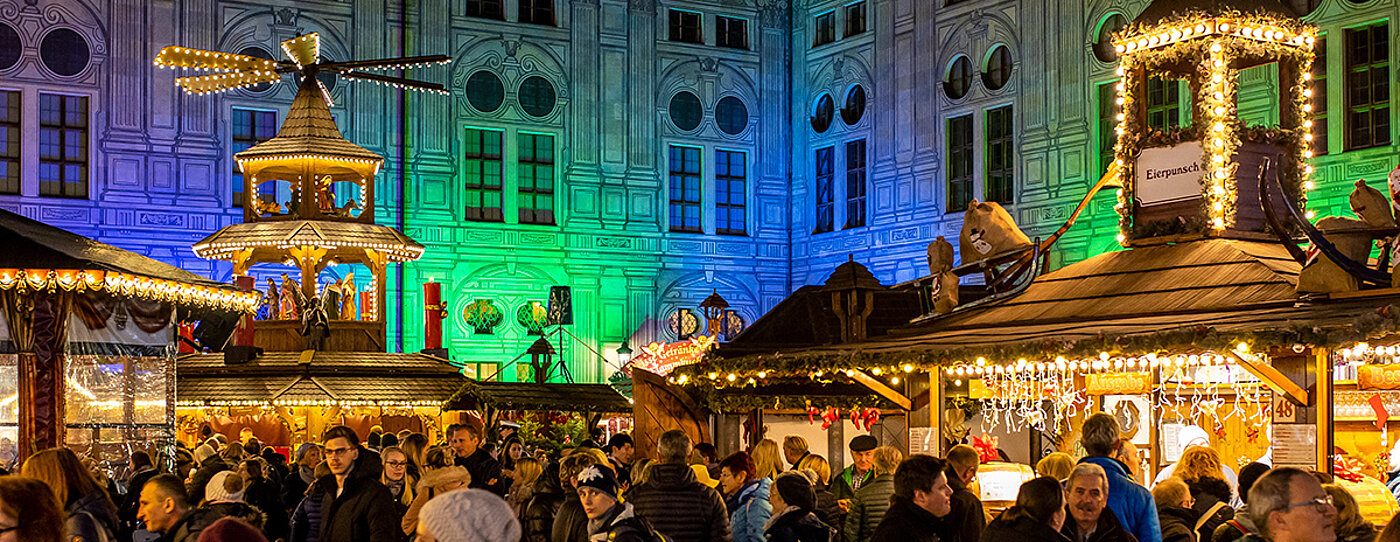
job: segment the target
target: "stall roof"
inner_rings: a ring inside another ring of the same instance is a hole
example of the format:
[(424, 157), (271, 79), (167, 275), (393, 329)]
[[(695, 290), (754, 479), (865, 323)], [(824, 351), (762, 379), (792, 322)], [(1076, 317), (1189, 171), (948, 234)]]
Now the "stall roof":
[(444, 404), (468, 381), (459, 369), (441, 358), (415, 353), (316, 352), (309, 363), (301, 363), (301, 352), (268, 352), (245, 364), (225, 365), (224, 354), (190, 354), (177, 359), (177, 396), (181, 404), (216, 404), (234, 402), (310, 401), (403, 403), (427, 401)]
[(632, 404), (615, 389), (606, 384), (540, 383), (477, 381), (472, 380), (462, 387), (459, 392), (450, 400), (447, 408), (455, 410), (480, 410), (487, 406), (502, 410), (532, 410), (620, 413), (632, 412)]

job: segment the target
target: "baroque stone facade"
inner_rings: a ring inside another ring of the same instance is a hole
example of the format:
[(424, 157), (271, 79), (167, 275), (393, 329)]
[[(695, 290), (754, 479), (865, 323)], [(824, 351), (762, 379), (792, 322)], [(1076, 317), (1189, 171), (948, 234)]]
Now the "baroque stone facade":
[[(1000, 198), (1030, 235), (1046, 235), (1060, 225), (1101, 171), (1100, 86), (1113, 82), (1113, 63), (1095, 52), (1103, 30), (1142, 11), (1143, 0), (710, 0), (281, 0), (266, 2), (223, 0), (0, 0), (0, 128), (14, 144), (0, 148), (0, 206), (224, 281), (228, 267), (194, 257), (188, 245), (243, 216), (236, 202), (243, 188), (230, 156), (282, 120), (296, 85), (291, 81), (213, 96), (184, 96), (150, 60), (168, 44), (280, 58), (278, 42), (309, 31), (321, 33), (323, 55), (337, 60), (448, 53), (452, 65), (413, 71), (413, 77), (447, 83), (452, 96), (410, 95), (372, 84), (328, 80), (337, 120), (348, 139), (387, 157), (377, 185), (380, 223), (397, 227), (429, 247), (424, 259), (390, 270), (390, 350), (421, 348), (420, 282), (440, 281), (448, 304), (446, 341), (454, 359), (511, 381), (522, 376), (511, 363), (531, 344), (530, 302), (544, 302), (552, 284), (572, 287), (575, 339), (558, 341), (577, 381), (601, 381), (613, 372), (618, 343), (670, 338), (666, 317), (718, 291), (744, 321), (753, 322), (800, 285), (818, 283), (852, 254), (888, 284), (924, 275), (924, 248), (936, 235), (955, 237), (961, 226), (956, 200)], [(1313, 208), (1342, 209), (1350, 178), (1380, 178), (1393, 166), (1394, 143), (1344, 153), (1346, 29), (1397, 16), (1394, 0), (1296, 2), (1328, 37), (1332, 153), (1318, 159)], [(1050, 257), (1057, 266), (1117, 247), (1112, 195), (1100, 196)], [(486, 300), (505, 316), (492, 326), (472, 325), (464, 312)]]

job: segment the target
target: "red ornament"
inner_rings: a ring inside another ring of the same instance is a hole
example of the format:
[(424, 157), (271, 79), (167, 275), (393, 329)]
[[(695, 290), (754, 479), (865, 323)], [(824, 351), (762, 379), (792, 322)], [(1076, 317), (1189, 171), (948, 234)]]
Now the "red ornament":
[(831, 425), (840, 419), (838, 410), (834, 407), (830, 407), (822, 416), (823, 423), (822, 424), (822, 429), (825, 430), (829, 429)]
[(815, 417), (821, 415), (821, 411), (817, 408), (809, 405), (808, 412), (809, 424), (815, 423)]

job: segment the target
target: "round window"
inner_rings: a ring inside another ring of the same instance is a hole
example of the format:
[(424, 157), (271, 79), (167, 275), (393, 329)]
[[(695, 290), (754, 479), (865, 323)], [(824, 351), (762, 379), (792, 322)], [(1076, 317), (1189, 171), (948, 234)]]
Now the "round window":
[(472, 107), (481, 112), (488, 113), (494, 112), (502, 105), (504, 98), (504, 90), (503, 83), (497, 75), (491, 72), (483, 70), (474, 73), (467, 79), (467, 98)]
[(41, 60), (48, 69), (59, 76), (72, 76), (81, 72), (87, 67), (90, 56), (90, 51), (87, 43), (77, 32), (66, 28), (58, 28), (45, 35), (41, 42), (40, 49)]
[(1100, 29), (1095, 44), (1094, 42), (1093, 50), (1095, 57), (1102, 62), (1108, 63), (1116, 61), (1118, 57), (1112, 41), (1112, 34), (1123, 28), (1127, 22), (1121, 14), (1113, 14), (1105, 20)]
[(692, 92), (682, 91), (673, 96), (669, 105), (669, 113), (674, 126), (683, 131), (690, 131), (696, 129), (702, 121), (703, 112), (700, 100)]
[(841, 112), (841, 116), (844, 122), (848, 125), (855, 125), (862, 118), (865, 111), (867, 99), (866, 94), (862, 86), (858, 85), (849, 90), (845, 100), (845, 104)]
[(532, 76), (527, 78), (521, 83), (518, 93), (518, 99), (523, 110), (528, 114), (535, 117), (544, 117), (554, 110), (556, 103), (555, 89), (549, 81), (539, 76)]
[[(270, 53), (260, 47), (247, 47), (238, 52), (242, 55), (268, 60), (275, 60)], [(253, 92), (261, 92), (265, 91), (271, 87), (273, 83), (259, 83), (259, 84), (248, 87), (245, 90)]]
[(982, 76), (984, 85), (991, 90), (997, 90), (1003, 88), (1008, 82), (1013, 65), (1008, 48), (1004, 46), (997, 46), (992, 52), (988, 60), (986, 69)]
[(737, 135), (747, 127), (749, 114), (746, 105), (736, 97), (731, 96), (719, 99), (715, 111), (716, 120), (720, 130), (727, 134)]
[(22, 52), (22, 43), (18, 34), (11, 26), (4, 24), (0, 24), (0, 71), (14, 66), (18, 61)]
[(834, 104), (830, 94), (823, 94), (819, 99), (815, 107), (811, 120), (811, 127), (818, 133), (823, 133), (829, 128), (832, 122), (834, 113)]
[(971, 65), (969, 59), (965, 56), (959, 55), (951, 64), (944, 85), (945, 94), (952, 99), (958, 99), (964, 97), (969, 91), (972, 78), (972, 74)]

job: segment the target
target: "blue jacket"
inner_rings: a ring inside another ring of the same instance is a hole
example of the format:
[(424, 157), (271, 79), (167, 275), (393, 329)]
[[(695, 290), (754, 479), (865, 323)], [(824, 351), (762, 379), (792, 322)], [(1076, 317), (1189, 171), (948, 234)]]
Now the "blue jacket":
[(772, 479), (766, 477), (750, 483), (739, 489), (735, 495), (728, 501), (733, 542), (766, 542), (764, 531), (767, 522), (771, 516), (772, 510), (769, 498)]
[(1080, 461), (1098, 465), (1104, 469), (1108, 477), (1109, 486), (1107, 505), (1121, 522), (1123, 528), (1135, 536), (1139, 542), (1163, 542), (1157, 510), (1151, 494), (1146, 488), (1138, 484), (1119, 461), (1106, 457), (1087, 457)]

